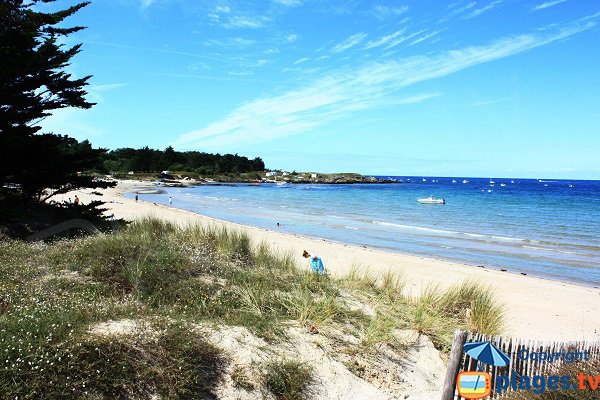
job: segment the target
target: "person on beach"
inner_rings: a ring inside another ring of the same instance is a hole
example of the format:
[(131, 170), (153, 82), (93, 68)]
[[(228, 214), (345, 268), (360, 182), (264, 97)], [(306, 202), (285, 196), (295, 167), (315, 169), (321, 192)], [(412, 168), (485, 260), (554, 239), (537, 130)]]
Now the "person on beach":
[(306, 258), (310, 258), (311, 267), (313, 272), (320, 274), (325, 274), (326, 270), (322, 261), (321, 258), (316, 255), (311, 256), (305, 249), (303, 252), (303, 257)]
[(136, 194), (135, 197), (135, 201), (138, 202), (138, 194)]
[(75, 207), (76, 206), (78, 206), (80, 202), (80, 200), (77, 195), (75, 195), (74, 200)]
[(172, 206), (172, 198), (173, 197), (169, 196), (169, 200), (167, 201), (169, 201), (169, 205)]

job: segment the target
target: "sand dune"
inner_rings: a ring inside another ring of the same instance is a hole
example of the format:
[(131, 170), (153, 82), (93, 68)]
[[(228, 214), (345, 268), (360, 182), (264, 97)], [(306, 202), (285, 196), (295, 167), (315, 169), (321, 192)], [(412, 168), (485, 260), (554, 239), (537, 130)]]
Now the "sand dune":
[(121, 194), (136, 188), (150, 188), (150, 183), (137, 181), (121, 181), (116, 188), (103, 190), (103, 196), (92, 195), (89, 191), (77, 193), (84, 203), (93, 200), (105, 200), (108, 213), (130, 220), (146, 216), (152, 216), (183, 224), (193, 223), (223, 225), (248, 232), (256, 243), (263, 241), (280, 251), (288, 251), (295, 255), (299, 264), (308, 266), (306, 260), (300, 256), (304, 249), (322, 257), (329, 272), (334, 275), (341, 276), (349, 272), (353, 264), (362, 266), (377, 275), (389, 269), (401, 270), (407, 282), (406, 291), (407, 295), (418, 295), (429, 283), (446, 287), (466, 279), (476, 279), (493, 285), (500, 300), (507, 306), (507, 318), (506, 335), (523, 338), (542, 340), (600, 340), (600, 289), (538, 278), (472, 266), (403, 254), (394, 253), (279, 232), (276, 228), (267, 230), (218, 220), (176, 208), (125, 198)]

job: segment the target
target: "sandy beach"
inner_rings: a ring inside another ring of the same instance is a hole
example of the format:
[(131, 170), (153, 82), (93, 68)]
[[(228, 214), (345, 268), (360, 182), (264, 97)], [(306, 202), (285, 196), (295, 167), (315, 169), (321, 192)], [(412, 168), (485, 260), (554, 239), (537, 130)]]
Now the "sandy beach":
[[(106, 202), (107, 213), (128, 220), (151, 216), (182, 224), (198, 223), (229, 227), (246, 231), (255, 243), (265, 242), (278, 251), (290, 252), (296, 257), (299, 264), (308, 267), (306, 260), (301, 257), (302, 251), (307, 250), (322, 257), (329, 272), (335, 276), (342, 276), (350, 271), (353, 265), (358, 265), (376, 276), (388, 270), (401, 271), (407, 284), (405, 290), (407, 295), (419, 295), (427, 285), (449, 286), (467, 279), (477, 280), (493, 285), (499, 299), (506, 307), (506, 320), (505, 335), (527, 339), (546, 341), (600, 340), (600, 289), (495, 270), (440, 260), (383, 251), (279, 232), (275, 229), (267, 230), (219, 220), (176, 208), (125, 198), (122, 194), (133, 190), (153, 187), (148, 182), (134, 181), (120, 181), (116, 188), (102, 190), (103, 196), (92, 195), (90, 190), (70, 194), (78, 194), (83, 204), (93, 200), (101, 200)], [(485, 260), (481, 260), (481, 265), (485, 265)]]

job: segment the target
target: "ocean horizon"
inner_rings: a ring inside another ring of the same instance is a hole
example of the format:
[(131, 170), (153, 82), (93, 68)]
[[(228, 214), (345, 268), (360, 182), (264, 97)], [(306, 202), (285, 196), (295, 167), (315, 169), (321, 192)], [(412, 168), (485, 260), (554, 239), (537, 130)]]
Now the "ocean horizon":
[[(452, 261), (591, 286), (600, 286), (600, 181), (581, 180), (501, 178), (429, 177), (373, 175), (398, 180), (393, 184), (292, 184), (282, 185), (216, 184), (177, 188), (165, 188), (164, 194), (138, 194), (141, 200), (168, 205), (169, 195), (173, 200), (173, 206), (215, 218), (262, 228), (384, 250)], [(422, 205), (417, 200), (431, 195), (445, 199), (446, 205)]]

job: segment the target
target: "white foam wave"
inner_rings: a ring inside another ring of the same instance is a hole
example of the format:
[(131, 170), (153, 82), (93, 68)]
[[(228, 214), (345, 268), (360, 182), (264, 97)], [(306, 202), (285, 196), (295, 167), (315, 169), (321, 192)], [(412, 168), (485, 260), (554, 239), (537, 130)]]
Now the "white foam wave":
[(578, 254), (576, 253), (571, 251), (567, 251), (558, 249), (554, 249), (550, 248), (533, 246), (524, 245), (521, 247), (528, 249), (553, 252), (564, 254)]
[(434, 234), (446, 236), (466, 236), (484, 240), (487, 242), (499, 241), (510, 242), (519, 242), (526, 241), (526, 239), (509, 237), (505, 236), (491, 235), (467, 232), (463, 232), (447, 230), (400, 224), (374, 220), (372, 223), (385, 226), (389, 226), (402, 229), (419, 231), (432, 233)]

